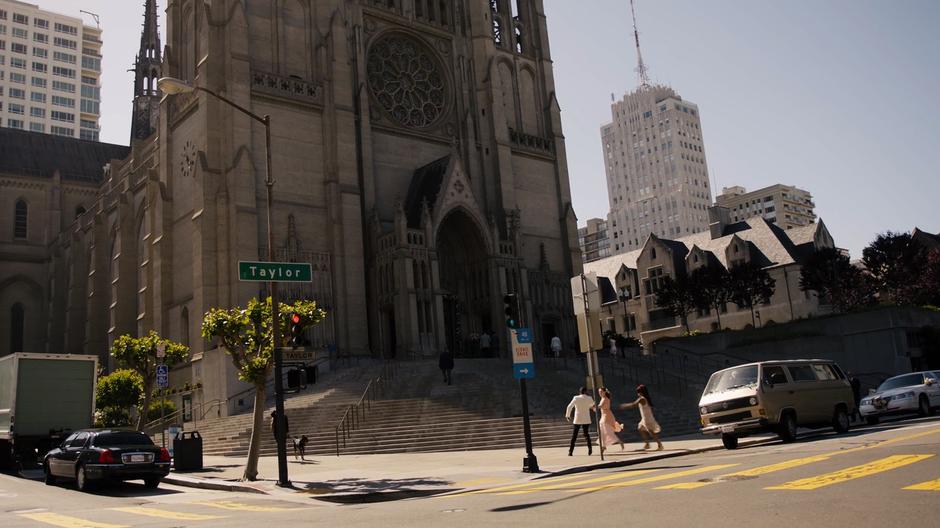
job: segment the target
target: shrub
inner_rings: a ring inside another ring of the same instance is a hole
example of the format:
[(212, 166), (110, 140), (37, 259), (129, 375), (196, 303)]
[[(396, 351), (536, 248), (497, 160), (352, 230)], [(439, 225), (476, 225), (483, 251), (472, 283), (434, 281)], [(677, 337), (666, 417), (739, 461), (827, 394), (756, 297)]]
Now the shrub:
[(176, 411), (176, 405), (172, 400), (164, 399), (158, 399), (151, 402), (147, 417), (148, 421), (153, 421), (161, 418), (161, 414), (169, 415)]

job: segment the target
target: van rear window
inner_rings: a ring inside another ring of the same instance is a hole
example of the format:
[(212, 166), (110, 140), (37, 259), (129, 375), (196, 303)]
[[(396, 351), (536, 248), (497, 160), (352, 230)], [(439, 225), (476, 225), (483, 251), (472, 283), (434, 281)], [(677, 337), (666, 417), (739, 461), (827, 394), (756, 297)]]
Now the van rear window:
[(791, 378), (796, 382), (816, 381), (817, 379), (814, 373), (812, 366), (808, 365), (802, 365), (798, 366), (789, 366), (788, 368)]

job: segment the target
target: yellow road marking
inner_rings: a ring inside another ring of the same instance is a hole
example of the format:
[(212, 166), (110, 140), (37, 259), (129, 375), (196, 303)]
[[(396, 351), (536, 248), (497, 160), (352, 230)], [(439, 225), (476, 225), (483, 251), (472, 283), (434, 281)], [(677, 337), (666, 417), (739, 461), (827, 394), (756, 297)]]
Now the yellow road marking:
[(18, 514), (22, 517), (28, 518), (32, 520), (65, 528), (129, 528), (128, 526), (103, 523), (91, 521), (74, 517), (48, 512), (34, 513)]
[(605, 482), (615, 480), (622, 480), (629, 479), (638, 475), (646, 474), (661, 470), (653, 469), (639, 470), (626, 472), (622, 472), (589, 479), (571, 481), (560, 483), (551, 483), (532, 488), (498, 493), (501, 495), (509, 495), (530, 493), (534, 491), (544, 491), (557, 490), (569, 488), (579, 487), (585, 484), (590, 484), (600, 482)]
[(616, 482), (594, 487), (582, 488), (570, 491), (589, 492), (617, 488), (627, 487), (676, 478), (690, 476), (713, 471), (722, 470), (739, 464), (723, 464), (721, 465), (714, 465), (677, 472), (621, 482)]
[[(868, 445), (801, 458), (719, 476), (719, 479), (731, 477), (754, 477), (826, 460), (834, 456), (847, 454), (885, 446), (933, 434), (940, 433), (940, 428), (935, 428), (930, 430), (903, 436)], [(717, 480), (705, 482), (685, 482), (659, 487), (654, 489), (695, 489), (724, 481)]]
[(310, 509), (305, 507), (290, 508), (284, 507), (260, 506), (241, 503), (230, 501), (219, 501), (215, 502), (197, 502), (192, 504), (214, 507), (229, 510), (255, 512), (272, 512), (295, 511), (299, 510)]
[(168, 511), (150, 508), (138, 507), (120, 507), (118, 508), (112, 508), (112, 510), (141, 515), (153, 517), (177, 520), (195, 521), (206, 520), (211, 520), (223, 518), (218, 516), (198, 514)]
[(905, 490), (934, 491), (940, 491), (940, 479), (936, 479), (938, 480), (929, 481), (917, 484), (903, 488)]
[(868, 476), (912, 464), (934, 456), (932, 453), (925, 455), (894, 455), (868, 463), (817, 476), (789, 482), (782, 485), (765, 488), (771, 490), (812, 490)]

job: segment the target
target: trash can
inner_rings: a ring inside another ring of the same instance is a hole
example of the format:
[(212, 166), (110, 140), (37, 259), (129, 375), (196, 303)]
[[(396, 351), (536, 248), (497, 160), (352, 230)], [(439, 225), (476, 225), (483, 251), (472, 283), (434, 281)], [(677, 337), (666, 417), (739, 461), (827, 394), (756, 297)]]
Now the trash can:
[(173, 440), (174, 458), (173, 457), (174, 470), (179, 471), (186, 471), (201, 470), (203, 467), (203, 444), (201, 436), (197, 431), (180, 431)]
[(318, 365), (309, 365), (305, 367), (307, 384), (315, 384), (317, 380), (318, 370)]

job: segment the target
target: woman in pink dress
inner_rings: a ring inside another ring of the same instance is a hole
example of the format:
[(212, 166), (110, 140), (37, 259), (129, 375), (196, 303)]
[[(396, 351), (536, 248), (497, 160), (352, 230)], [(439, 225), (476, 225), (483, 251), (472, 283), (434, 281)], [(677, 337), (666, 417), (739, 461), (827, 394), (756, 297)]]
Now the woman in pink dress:
[(661, 428), (653, 415), (651, 399), (647, 388), (642, 384), (636, 387), (638, 398), (634, 402), (621, 405), (622, 409), (638, 407), (641, 415), (641, 420), (638, 425), (638, 431), (645, 442), (643, 449), (646, 450), (650, 448), (649, 440), (651, 438), (658, 443), (657, 451), (663, 450), (663, 446), (657, 435), (661, 432)]
[(616, 433), (622, 431), (623, 427), (616, 419), (611, 409), (611, 394), (605, 387), (599, 390), (601, 397), (599, 404), (601, 415), (599, 422), (599, 430), (602, 441), (601, 450), (618, 443), (623, 451), (624, 445)]

